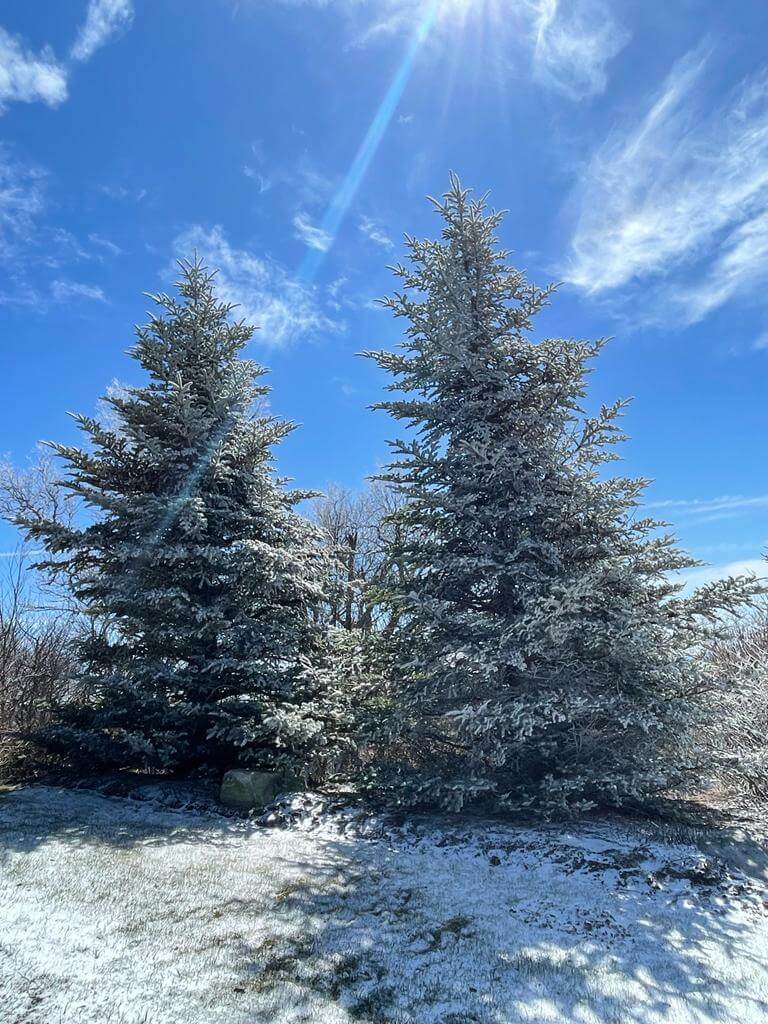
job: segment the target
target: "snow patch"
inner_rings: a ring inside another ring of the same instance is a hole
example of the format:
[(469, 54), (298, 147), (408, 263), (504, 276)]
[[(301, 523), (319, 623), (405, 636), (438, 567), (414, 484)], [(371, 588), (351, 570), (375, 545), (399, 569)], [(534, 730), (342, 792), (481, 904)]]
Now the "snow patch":
[(0, 986), (4, 1024), (300, 1024), (350, 1024), (355, 1021), (407, 1024), (633, 1024), (763, 1024), (768, 1017), (768, 894), (765, 887), (684, 843), (663, 843), (630, 826), (516, 828), (492, 822), (463, 823), (426, 817), (398, 824), (310, 793), (282, 797), (261, 822), (166, 808), (133, 800), (39, 787), (17, 790), (0, 798)]

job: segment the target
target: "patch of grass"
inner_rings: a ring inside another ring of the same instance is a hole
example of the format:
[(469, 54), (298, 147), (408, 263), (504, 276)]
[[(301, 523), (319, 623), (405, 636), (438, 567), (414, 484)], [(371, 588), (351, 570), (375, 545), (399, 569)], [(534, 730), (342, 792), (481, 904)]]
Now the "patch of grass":
[(361, 954), (353, 953), (345, 953), (332, 958), (318, 969), (314, 971), (308, 979), (308, 983), (314, 991), (322, 993), (338, 1001), (345, 989), (349, 988), (359, 979), (361, 974), (365, 973), (364, 968), (365, 959)]
[(307, 943), (298, 944), (282, 954), (274, 956), (268, 960), (264, 967), (263, 972), (275, 974), (288, 972), (289, 968), (299, 962), (307, 960), (312, 956), (314, 949), (313, 944)]
[(294, 897), (309, 886), (309, 881), (304, 878), (299, 878), (288, 883), (276, 892), (275, 897), (275, 902), (279, 904), (284, 902)]
[(458, 938), (471, 923), (471, 919), (464, 915), (458, 914), (444, 921), (431, 931), (432, 940), (425, 951), (428, 952), (436, 951), (442, 947), (444, 937), (448, 935), (452, 935)]
[(505, 965), (531, 978), (550, 978), (556, 975), (571, 975), (580, 977), (583, 973), (582, 969), (574, 962), (567, 957), (553, 958), (547, 951), (534, 951), (520, 950), (513, 955), (501, 958), (507, 961)]
[(395, 1001), (396, 991), (391, 985), (380, 985), (347, 1008), (348, 1013), (353, 1019), (366, 1021), (370, 1024), (393, 1024), (391, 1013)]
[[(300, 981), (301, 964), (310, 959), (315, 950), (314, 944), (308, 940), (285, 948), (280, 952), (272, 952), (266, 959), (260, 969), (256, 967), (258, 974), (253, 985), (260, 989), (269, 989), (279, 982), (292, 981)], [(261, 952), (274, 949), (275, 942), (268, 940), (261, 948)]]

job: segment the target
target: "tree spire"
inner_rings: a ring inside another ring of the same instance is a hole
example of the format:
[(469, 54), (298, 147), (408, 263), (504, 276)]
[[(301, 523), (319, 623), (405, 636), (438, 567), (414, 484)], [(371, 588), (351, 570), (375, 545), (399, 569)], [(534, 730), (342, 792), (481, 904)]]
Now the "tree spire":
[(503, 215), (489, 210), (452, 176), (448, 193), (434, 204), (443, 224), (439, 241), (407, 238), (408, 264), (394, 268), (402, 288), (384, 303), (405, 326), (398, 351), (369, 353), (391, 376), (392, 397), (379, 405), (406, 428), (392, 446), (393, 460), (381, 478), (399, 490), (405, 502), (397, 514), (403, 543), (396, 556), (405, 573), (390, 595), (400, 614), (390, 728), (399, 755), (384, 774), (402, 800), (430, 800), (452, 809), (481, 798), (503, 809), (535, 806), (546, 812), (642, 799), (679, 781), (695, 761), (695, 741), (713, 682), (693, 653), (720, 612), (734, 609), (755, 591), (750, 581), (728, 581), (686, 600), (669, 574), (695, 564), (653, 520), (636, 518), (646, 481), (601, 474), (623, 436), (618, 421), (625, 403), (617, 402), (588, 417), (583, 410), (590, 361), (600, 353), (603, 342), (530, 338), (534, 320), (554, 291), (533, 286), (509, 261), (496, 236)]
[(152, 295), (156, 308), (146, 326), (138, 328), (132, 354), (148, 374), (148, 382), (106, 396), (112, 426), (82, 415), (75, 418), (88, 440), (87, 447), (52, 445), (67, 467), (67, 489), (91, 514), (84, 524), (22, 521), (30, 536), (46, 545), (48, 569), (65, 569), (79, 600), (101, 628), (82, 645), (84, 705), (65, 708), (50, 741), (103, 765), (218, 771), (242, 762), (264, 768), (286, 763), (301, 768), (320, 725), (312, 713), (322, 639), (312, 615), (323, 594), (325, 563), (319, 536), (294, 508), (308, 494), (287, 489), (274, 473), (272, 450), (295, 426), (260, 411), (259, 404), (270, 390), (261, 382), (265, 369), (241, 356), (254, 328), (232, 317), (232, 306), (217, 299), (214, 274), (198, 258), (182, 263), (177, 295)]

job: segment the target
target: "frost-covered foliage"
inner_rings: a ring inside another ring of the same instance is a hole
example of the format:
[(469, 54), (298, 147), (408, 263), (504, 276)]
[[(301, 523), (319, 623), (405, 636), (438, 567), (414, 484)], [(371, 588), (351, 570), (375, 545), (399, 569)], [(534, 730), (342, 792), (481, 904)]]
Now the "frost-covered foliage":
[(273, 471), (271, 451), (294, 427), (255, 408), (269, 389), (259, 382), (265, 370), (240, 356), (254, 329), (230, 318), (231, 307), (216, 300), (213, 275), (197, 262), (183, 264), (178, 297), (153, 296), (159, 310), (138, 333), (132, 353), (151, 378), (147, 384), (114, 392), (106, 398), (111, 425), (83, 415), (75, 418), (89, 441), (86, 448), (53, 445), (67, 466), (67, 490), (94, 514), (86, 524), (47, 518), (19, 519), (33, 541), (42, 542), (49, 553), (42, 566), (69, 579), (77, 600), (102, 627), (80, 646), (86, 701), (62, 707), (60, 722), (48, 737), (50, 744), (96, 764), (182, 770), (219, 770), (241, 763), (267, 768), (279, 763), (301, 770), (322, 729), (314, 712), (323, 637), (312, 615), (322, 596), (327, 561), (315, 530), (295, 511), (296, 503), (309, 495), (287, 489)]
[(646, 480), (605, 476), (604, 465), (615, 459), (623, 401), (588, 416), (582, 410), (589, 364), (604, 344), (556, 338), (532, 341), (533, 319), (547, 303), (553, 289), (539, 290), (509, 264), (495, 237), (502, 215), (488, 211), (453, 179), (449, 193), (436, 206), (444, 222), (441, 241), (408, 239), (410, 265), (394, 268), (403, 288), (385, 303), (407, 326), (400, 350), (370, 354), (394, 379), (389, 389), (400, 393), (380, 406), (407, 427), (406, 437), (393, 443), (394, 459), (382, 479), (400, 489), (406, 501), (398, 516), (405, 540), (396, 558), (405, 571), (392, 599), (401, 612), (390, 727), (395, 752), (386, 777), (373, 779), (407, 802), (428, 802), (455, 809), (478, 800), (506, 810), (530, 806), (546, 813), (644, 800), (697, 772), (697, 736), (706, 723), (716, 681), (705, 662), (692, 656), (724, 611), (734, 610), (755, 591), (752, 580), (729, 580), (711, 584), (685, 599), (669, 574), (695, 564), (654, 521), (636, 516)]
[(741, 804), (745, 794), (764, 799), (768, 796), (768, 605), (761, 603), (752, 613), (737, 620), (730, 631), (713, 645), (709, 653), (713, 668), (725, 682), (725, 695), (716, 729), (712, 734), (713, 756), (721, 765), (720, 774), (726, 785), (725, 798), (737, 799)]
[(372, 782), (368, 794), (379, 796), (377, 784), (383, 759), (392, 755), (394, 746), (390, 725), (396, 691), (390, 684), (396, 673), (392, 635), (387, 628), (367, 630), (357, 626), (351, 630), (338, 626), (330, 628), (327, 635), (327, 657), (322, 674), (322, 716), (325, 723), (327, 740), (322, 759), (325, 777), (338, 776), (344, 783), (369, 778)]

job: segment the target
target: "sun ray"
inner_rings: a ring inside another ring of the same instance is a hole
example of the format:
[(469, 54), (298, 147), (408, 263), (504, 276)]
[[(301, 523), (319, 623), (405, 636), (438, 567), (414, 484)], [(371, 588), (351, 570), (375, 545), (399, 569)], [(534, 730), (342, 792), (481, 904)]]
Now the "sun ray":
[(411, 76), (416, 59), (447, 0), (430, 0), (412, 36), (411, 41), (341, 185), (328, 207), (319, 228), (329, 243), (321, 249), (308, 250), (300, 267), (298, 277), (306, 282), (314, 279), (327, 253), (333, 245), (352, 202), (382, 141)]

